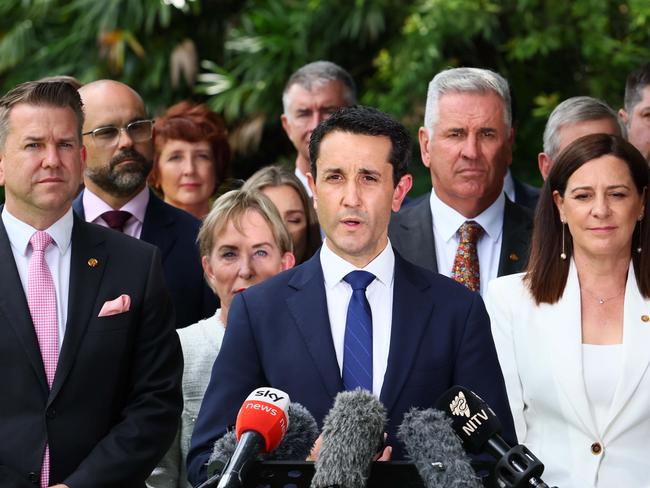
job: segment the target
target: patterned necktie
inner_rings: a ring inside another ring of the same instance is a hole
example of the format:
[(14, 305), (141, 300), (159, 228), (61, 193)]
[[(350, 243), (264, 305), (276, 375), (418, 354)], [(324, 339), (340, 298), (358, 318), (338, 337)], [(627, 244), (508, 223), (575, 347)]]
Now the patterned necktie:
[[(47, 233), (42, 231), (36, 231), (30, 240), (33, 252), (29, 262), (28, 273), (27, 299), (29, 308), (39, 345), (42, 357), (48, 384), (51, 389), (57, 365), (59, 352), (58, 345), (58, 336), (56, 290), (50, 270), (45, 259), (45, 252), (47, 248), (53, 241), (52, 237)], [(43, 460), (40, 483), (42, 488), (49, 486), (50, 457), (49, 452), (49, 445), (46, 444)]]
[(366, 295), (366, 288), (376, 277), (367, 271), (352, 271), (343, 278), (352, 288), (353, 292), (348, 307), (344, 340), (343, 377), (343, 383), (346, 390), (351, 390), (360, 387), (372, 392), (372, 319), (371, 310)]
[(477, 249), (477, 243), (483, 232), (483, 228), (476, 221), (466, 221), (460, 227), (458, 231), (460, 238), (453, 265), (451, 277), (471, 290), (478, 292), (480, 289), (480, 270)]
[(101, 214), (101, 218), (107, 223), (110, 228), (118, 231), (123, 233), (124, 226), (126, 222), (132, 215), (132, 214), (126, 211), (116, 210), (111, 210)]

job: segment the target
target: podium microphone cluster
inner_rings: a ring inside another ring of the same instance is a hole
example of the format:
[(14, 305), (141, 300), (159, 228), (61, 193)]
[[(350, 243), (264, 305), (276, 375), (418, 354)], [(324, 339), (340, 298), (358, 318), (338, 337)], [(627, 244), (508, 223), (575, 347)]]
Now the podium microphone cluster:
[(544, 468), (542, 463), (529, 449), (522, 445), (511, 446), (499, 435), (501, 431), (501, 425), (494, 411), (476, 394), (470, 390), (460, 386), (454, 386), (445, 392), (438, 400), (437, 407), (447, 413), (452, 420), (452, 427), (461, 440), (466, 450), (471, 453), (476, 454), (486, 452), (497, 460), (494, 474), (497, 485), (501, 488), (550, 488), (541, 478)]

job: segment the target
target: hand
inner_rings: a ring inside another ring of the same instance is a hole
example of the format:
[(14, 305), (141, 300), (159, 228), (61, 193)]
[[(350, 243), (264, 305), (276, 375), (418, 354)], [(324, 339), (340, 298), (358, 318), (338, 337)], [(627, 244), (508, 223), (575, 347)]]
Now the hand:
[(310, 461), (314, 462), (318, 459), (320, 452), (320, 451), (322, 444), (322, 440), (323, 434), (321, 433), (316, 440), (313, 445), (309, 455), (306, 459), (306, 461)]
[[(390, 445), (386, 445), (381, 454), (376, 456), (375, 461), (381, 462), (390, 461), (392, 456), (392, 448)], [(384, 433), (384, 441), (385, 443), (387, 437), (387, 433)]]
[(50, 488), (69, 488), (68, 485), (62, 484), (59, 484), (55, 485), (51, 485)]

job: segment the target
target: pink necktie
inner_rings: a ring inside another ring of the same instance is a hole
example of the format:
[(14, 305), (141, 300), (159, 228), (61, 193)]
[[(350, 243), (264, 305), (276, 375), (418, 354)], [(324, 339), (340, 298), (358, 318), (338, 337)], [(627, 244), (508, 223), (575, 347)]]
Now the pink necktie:
[[(47, 233), (42, 231), (36, 231), (30, 239), (33, 252), (29, 262), (28, 275), (27, 299), (42, 357), (48, 384), (51, 390), (58, 359), (58, 333), (56, 292), (53, 279), (45, 258), (45, 252), (47, 248), (53, 241), (52, 237)], [(50, 466), (49, 447), (46, 443), (41, 474), (40, 486), (46, 488), (49, 484), (49, 474)]]

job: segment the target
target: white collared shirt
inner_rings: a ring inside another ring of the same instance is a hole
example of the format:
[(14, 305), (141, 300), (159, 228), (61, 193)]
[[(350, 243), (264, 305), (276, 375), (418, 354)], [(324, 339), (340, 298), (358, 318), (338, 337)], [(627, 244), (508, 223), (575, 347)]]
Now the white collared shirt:
[(510, 201), (515, 202), (515, 191), (514, 180), (511, 172), (508, 167), (505, 177), (504, 175), (503, 191)]
[(458, 229), (465, 221), (472, 220), (480, 224), (484, 231), (477, 244), (480, 272), (480, 292), (483, 296), (490, 281), (497, 277), (502, 240), (505, 203), (505, 195), (502, 191), (496, 201), (475, 218), (468, 219), (458, 212), (440, 200), (432, 188), (430, 202), (433, 219), (433, 230), (438, 272), (446, 276), (450, 277), (459, 242)]
[[(66, 214), (45, 230), (53, 239), (54, 243), (46, 248), (45, 257), (56, 289), (59, 352), (65, 335), (68, 306), (70, 275), (71, 249), (71, 236), (74, 219), (71, 207)], [(2, 213), (2, 218), (10, 242), (11, 248), (24, 292), (27, 298), (27, 292), (29, 261), (32, 255), (33, 251), (29, 242), (32, 236), (38, 230), (13, 216), (5, 206)]]
[[(119, 210), (127, 211), (133, 215), (126, 221), (123, 232), (125, 234), (139, 239), (141, 234), (146, 211), (150, 196), (148, 186), (145, 185), (143, 189), (122, 207)], [(106, 202), (87, 188), (85, 188), (82, 197), (82, 202), (84, 209), (85, 220), (108, 228), (108, 225), (101, 216), (105, 212), (113, 210)]]
[[(386, 370), (390, 345), (392, 319), (394, 271), (395, 257), (389, 241), (386, 248), (362, 270), (375, 274), (376, 278), (367, 288), (366, 295), (372, 312), (373, 368), (373, 394), (379, 398)], [(342, 279), (350, 272), (360, 269), (337, 255), (329, 248), (326, 238), (320, 252), (320, 261), (324, 276), (327, 305), (333, 341), (340, 370), (342, 375), (344, 340), (348, 305), (352, 294), (352, 287)]]
[(312, 193), (310, 188), (309, 187), (308, 180), (305, 174), (303, 174), (301, 170), (296, 167), (294, 173), (295, 175), (300, 181), (303, 185), (309, 197), (312, 198)]

